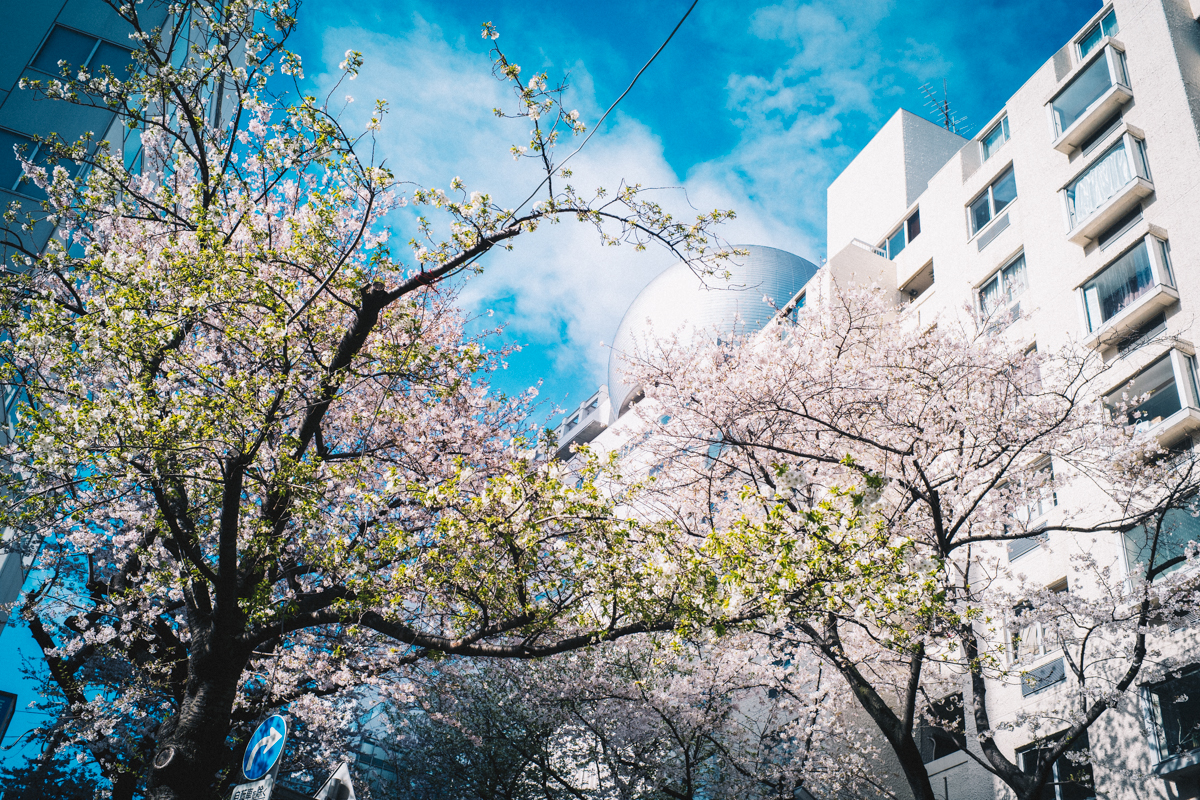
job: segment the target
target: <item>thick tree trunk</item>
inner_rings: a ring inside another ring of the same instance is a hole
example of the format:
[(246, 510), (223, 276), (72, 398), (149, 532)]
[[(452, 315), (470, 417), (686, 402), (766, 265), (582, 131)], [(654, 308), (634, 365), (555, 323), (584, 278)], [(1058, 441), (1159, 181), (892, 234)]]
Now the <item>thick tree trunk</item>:
[(226, 744), (239, 680), (246, 660), (244, 655), (228, 647), (201, 647), (205, 652), (198, 655), (194, 649), (190, 662), (187, 692), (177, 714), (163, 723), (160, 729), (150, 769), (148, 792), (149, 800), (213, 800), (220, 770), (227, 766), (230, 753)]

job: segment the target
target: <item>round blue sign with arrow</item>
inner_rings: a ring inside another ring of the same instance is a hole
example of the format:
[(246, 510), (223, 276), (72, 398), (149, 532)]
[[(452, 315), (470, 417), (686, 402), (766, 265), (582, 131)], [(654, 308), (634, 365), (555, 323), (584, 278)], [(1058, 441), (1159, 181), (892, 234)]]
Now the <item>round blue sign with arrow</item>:
[(275, 766), (281, 757), (283, 752), (287, 734), (287, 720), (281, 715), (274, 715), (262, 722), (255, 731), (248, 742), (243, 761), (243, 772), (246, 780), (255, 781), (267, 775)]

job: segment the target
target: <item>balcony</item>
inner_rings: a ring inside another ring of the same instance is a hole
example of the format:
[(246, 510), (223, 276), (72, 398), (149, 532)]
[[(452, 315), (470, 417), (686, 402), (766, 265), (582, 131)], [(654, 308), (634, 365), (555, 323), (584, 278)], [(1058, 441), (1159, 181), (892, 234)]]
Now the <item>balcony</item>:
[(1052, 127), (1055, 149), (1069, 155), (1103, 126), (1120, 107), (1133, 98), (1125, 63), (1124, 46), (1109, 37), (1104, 45), (1091, 52), (1064, 87), (1053, 95), (1047, 105)]
[(1064, 201), (1069, 241), (1084, 247), (1113, 224), (1138, 206), (1142, 200), (1154, 191), (1147, 159), (1145, 143), (1126, 125), (1119, 138), (1083, 171), (1060, 191)]
[(1179, 294), (1173, 283), (1166, 242), (1156, 236), (1148, 235), (1078, 288), (1085, 327), (1089, 335), (1084, 341), (1084, 345), (1097, 349), (1118, 345), (1143, 328), (1166, 308), (1179, 301)]
[(1177, 349), (1172, 349), (1142, 370), (1124, 385), (1115, 389), (1105, 396), (1104, 402), (1117, 422), (1133, 426), (1136, 432), (1149, 432), (1164, 447), (1176, 443), (1193, 430), (1200, 427), (1200, 402), (1197, 398), (1195, 368), (1192, 356)]
[(1143, 706), (1160, 759), (1154, 774), (1169, 779), (1177, 779), (1200, 772), (1200, 672), (1193, 666), (1160, 683), (1142, 688)]

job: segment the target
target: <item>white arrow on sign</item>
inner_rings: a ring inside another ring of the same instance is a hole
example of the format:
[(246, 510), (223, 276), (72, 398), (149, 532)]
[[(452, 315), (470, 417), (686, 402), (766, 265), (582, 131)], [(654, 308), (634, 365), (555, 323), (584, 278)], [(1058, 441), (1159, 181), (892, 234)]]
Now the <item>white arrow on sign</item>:
[(269, 750), (272, 746), (283, 738), (283, 735), (276, 729), (272, 727), (267, 734), (256, 743), (246, 758), (246, 763), (253, 763), (256, 756), (259, 750)]
[(314, 800), (357, 800), (350, 775), (348, 762), (343, 762), (333, 773), (314, 795)]

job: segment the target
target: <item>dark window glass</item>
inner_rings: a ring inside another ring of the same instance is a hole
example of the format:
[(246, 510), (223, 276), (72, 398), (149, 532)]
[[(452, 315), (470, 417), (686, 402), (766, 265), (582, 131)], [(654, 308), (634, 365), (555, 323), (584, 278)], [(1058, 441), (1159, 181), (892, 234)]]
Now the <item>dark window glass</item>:
[(61, 71), (58, 65), (59, 60), (67, 62), (72, 68), (77, 68), (86, 64), (97, 42), (97, 38), (60, 26), (55, 26), (32, 63), (35, 69), (59, 76)]
[(14, 146), (24, 146), (24, 156), (30, 158), (35, 165), (46, 166), (46, 160), (40, 149), (32, 139), (24, 135), (0, 129), (0, 188), (18, 192), (39, 199), (46, 199), (46, 193), (23, 174), (23, 169), (15, 154)]
[(921, 230), (920, 223), (919, 210), (913, 213), (907, 220), (908, 240), (910, 242), (918, 236)]
[(124, 79), (129, 76), (129, 68), (133, 62), (131, 50), (102, 41), (97, 47), (88, 65), (93, 73), (98, 72), (101, 66), (107, 66), (117, 78)]
[[(1160, 572), (1153, 577), (1176, 570), (1185, 564), (1189, 543), (1200, 540), (1200, 519), (1194, 517), (1189, 509), (1173, 509), (1165, 513), (1159, 527), (1158, 540), (1153, 567)], [(1153, 527), (1148, 532), (1145, 526), (1138, 526), (1124, 533), (1126, 554), (1130, 566), (1149, 562)]]
[(970, 205), (970, 212), (973, 229), (973, 233), (979, 230), (987, 224), (991, 218), (991, 214), (990, 199), (987, 193)]
[(994, 213), (998, 213), (1008, 206), (1012, 201), (1016, 199), (1017, 194), (1015, 182), (1015, 172), (1010, 170), (994, 184), (992, 192), (993, 197)]
[(1149, 693), (1160, 746), (1160, 757), (1166, 758), (1200, 748), (1200, 671), (1194, 668), (1188, 673), (1150, 688)]
[[(1040, 800), (1089, 800), (1096, 797), (1086, 731), (1053, 764), (1050, 775), (1039, 796)], [(1060, 739), (1060, 735), (1022, 748), (1018, 753), (1023, 771), (1027, 776), (1036, 773), (1040, 760)]]

